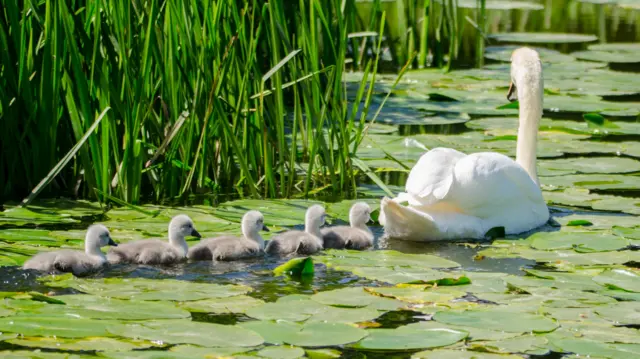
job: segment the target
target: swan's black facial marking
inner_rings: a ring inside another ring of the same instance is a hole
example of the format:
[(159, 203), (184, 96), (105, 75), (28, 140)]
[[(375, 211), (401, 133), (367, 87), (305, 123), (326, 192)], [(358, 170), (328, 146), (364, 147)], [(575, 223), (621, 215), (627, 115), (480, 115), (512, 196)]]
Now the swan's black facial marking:
[(517, 94), (516, 87), (513, 82), (512, 80), (510, 83), (510, 85), (507, 94), (507, 100), (511, 102), (517, 100)]

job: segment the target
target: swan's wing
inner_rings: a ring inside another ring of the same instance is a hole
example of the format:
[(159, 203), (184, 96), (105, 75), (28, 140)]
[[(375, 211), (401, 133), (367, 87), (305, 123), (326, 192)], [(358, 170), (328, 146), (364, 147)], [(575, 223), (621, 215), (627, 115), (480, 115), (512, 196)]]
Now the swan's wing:
[(501, 154), (490, 152), (471, 154), (458, 162), (454, 171), (455, 182), (450, 193), (448, 199), (464, 213), (484, 219), (490, 219), (503, 226), (517, 228), (522, 226), (527, 227), (527, 221), (539, 222), (536, 218), (548, 217), (548, 211), (539, 187), (522, 167), (510, 158)]
[(429, 205), (439, 201), (445, 197), (449, 191), (453, 181), (452, 173), (457, 162), (467, 156), (463, 153), (449, 148), (435, 148), (423, 155), (412, 169), (408, 177), (406, 184), (406, 194), (401, 194), (399, 198), (404, 197), (411, 205)]

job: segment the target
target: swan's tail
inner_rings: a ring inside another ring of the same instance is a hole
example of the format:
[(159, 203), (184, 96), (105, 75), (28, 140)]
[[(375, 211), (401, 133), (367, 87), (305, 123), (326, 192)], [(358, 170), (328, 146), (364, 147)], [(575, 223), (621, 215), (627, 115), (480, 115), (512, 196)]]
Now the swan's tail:
[(384, 197), (381, 202), (381, 207), (379, 221), (383, 226), (387, 235), (392, 238), (402, 239), (406, 240), (423, 241), (438, 237), (439, 231), (438, 227), (432, 217), (428, 214), (400, 204), (399, 197), (395, 199)]

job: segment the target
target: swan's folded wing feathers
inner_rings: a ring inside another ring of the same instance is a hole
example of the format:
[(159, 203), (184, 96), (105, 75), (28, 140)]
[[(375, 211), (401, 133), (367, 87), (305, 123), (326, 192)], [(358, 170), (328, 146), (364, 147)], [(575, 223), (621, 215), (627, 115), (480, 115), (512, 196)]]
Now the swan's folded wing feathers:
[[(432, 204), (442, 199), (448, 194), (453, 180), (452, 175), (453, 169), (458, 161), (466, 156), (464, 153), (448, 148), (435, 148), (424, 154), (423, 154), (411, 171), (408, 177), (406, 185), (406, 192), (412, 196), (410, 198), (424, 205)], [(411, 205), (417, 205), (416, 202)]]

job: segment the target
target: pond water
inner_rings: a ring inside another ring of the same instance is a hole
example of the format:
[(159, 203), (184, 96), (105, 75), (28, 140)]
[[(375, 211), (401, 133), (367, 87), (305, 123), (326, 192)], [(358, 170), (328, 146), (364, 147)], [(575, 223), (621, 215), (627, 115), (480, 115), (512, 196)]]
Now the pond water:
[[(25, 259), (39, 251), (82, 247), (86, 226), (95, 222), (106, 224), (117, 242), (148, 238), (165, 238), (168, 220), (177, 213), (189, 214), (200, 233), (209, 237), (224, 233), (239, 234), (239, 219), (247, 209), (260, 209), (272, 233), (288, 228), (301, 228), (305, 209), (319, 200), (230, 200), (216, 207), (201, 205), (174, 207), (147, 205), (136, 208), (113, 208), (106, 212), (96, 203), (60, 199), (39, 201), (26, 210), (6, 203), (0, 219), (0, 357), (33, 357), (194, 358), (198, 357), (335, 358), (623, 358), (640, 357), (640, 186), (640, 53), (637, 3), (629, 1), (604, 7), (578, 2), (561, 2), (566, 11), (547, 0), (539, 10), (489, 11), (490, 39), (483, 68), (452, 71), (418, 70), (407, 73), (372, 125), (358, 153), (394, 193), (401, 191), (410, 169), (425, 150), (443, 145), (469, 153), (489, 150), (514, 156), (518, 109), (501, 109), (509, 79), (509, 55), (514, 47), (527, 42), (538, 48), (543, 62), (545, 79), (545, 110), (539, 131), (538, 167), (543, 193), (552, 210), (552, 221), (532, 233), (480, 242), (418, 243), (387, 239), (376, 222), (374, 249), (363, 252), (332, 250), (313, 256), (315, 271), (312, 277), (278, 276), (272, 271), (286, 260), (264, 258), (228, 263), (195, 262), (166, 267), (118, 265), (87, 278), (51, 277), (19, 269)], [(363, 175), (359, 180), (359, 196), (377, 210), (383, 191)], [(346, 222), (352, 200), (335, 200), (324, 203), (333, 224)], [(380, 106), (395, 77), (381, 74), (370, 114)], [(473, 59), (473, 36), (465, 36), (461, 55)], [(543, 35), (548, 30), (596, 35), (598, 40), (565, 35)], [(345, 80), (356, 83), (362, 74), (352, 73)], [(486, 1), (496, 7), (516, 2)]]

